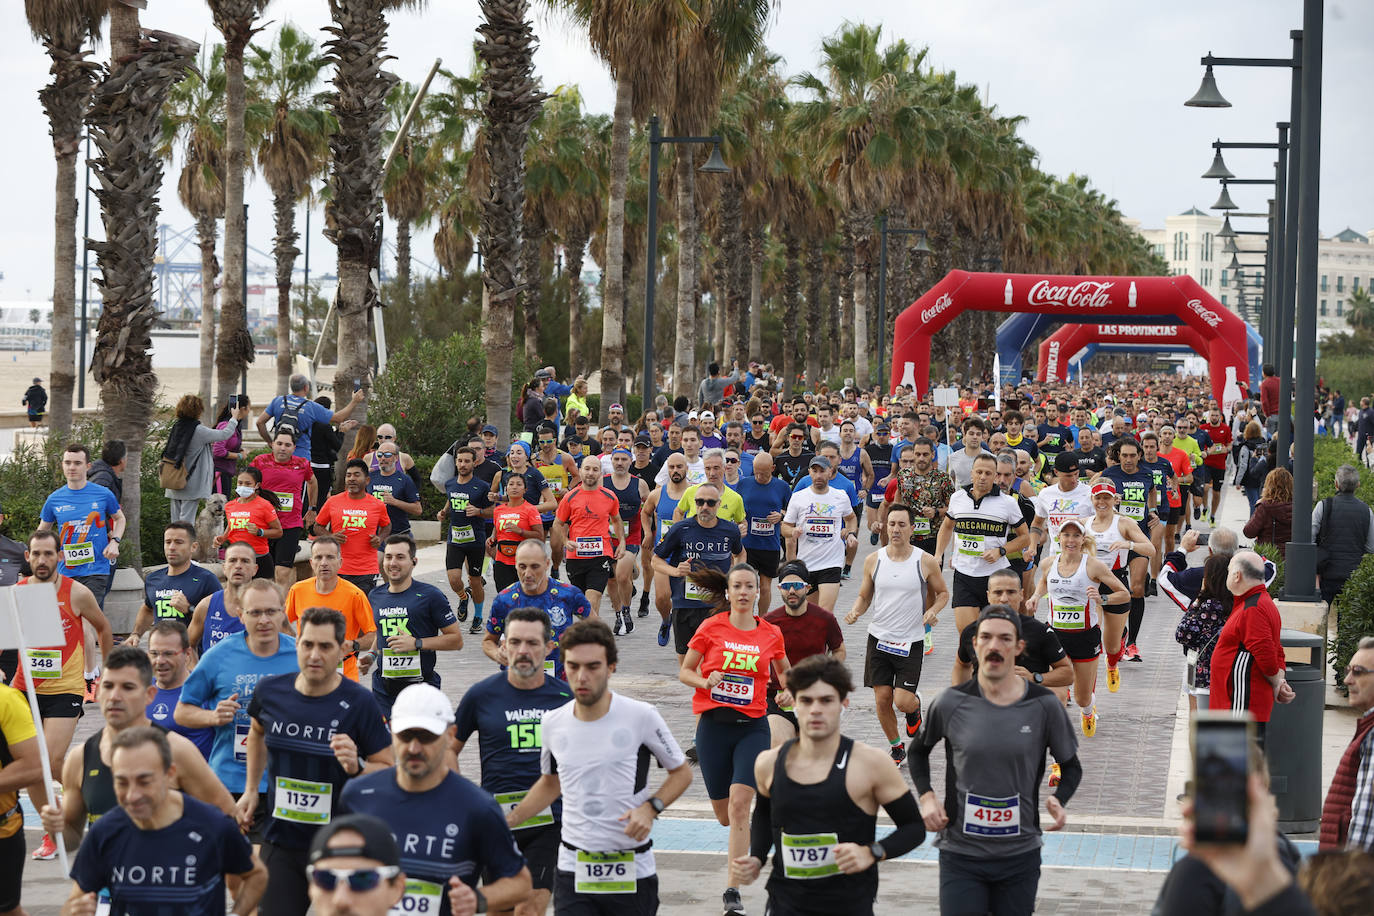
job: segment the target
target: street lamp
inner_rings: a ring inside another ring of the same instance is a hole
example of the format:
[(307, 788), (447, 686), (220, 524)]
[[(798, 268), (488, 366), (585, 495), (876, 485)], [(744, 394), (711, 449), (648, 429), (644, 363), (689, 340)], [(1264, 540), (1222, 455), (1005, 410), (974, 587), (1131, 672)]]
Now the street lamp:
[(880, 259), (878, 281), (878, 325), (877, 344), (877, 368), (879, 388), (883, 392), (887, 387), (887, 376), (885, 358), (886, 316), (887, 235), (918, 235), (918, 242), (911, 250), (915, 253), (923, 256), (932, 252), (927, 242), (927, 233), (926, 229), (904, 228), (889, 228), (888, 223), (888, 215), (885, 211), (880, 217)]
[(1221, 192), (1216, 202), (1212, 205), (1212, 209), (1221, 210), (1238, 210), (1239, 208), (1229, 195), (1228, 184), (1229, 179), (1221, 179)]
[(656, 253), (657, 217), (658, 162), (661, 145), (666, 143), (679, 144), (712, 144), (713, 148), (707, 162), (698, 168), (699, 172), (710, 174), (728, 173), (730, 169), (719, 152), (722, 139), (719, 135), (696, 137), (665, 137), (660, 132), (660, 118), (654, 114), (649, 121), (649, 142), (650, 146), (647, 227), (646, 288), (645, 292), (642, 382), (642, 409), (649, 409), (656, 394), (654, 383), (654, 325), (657, 261)]

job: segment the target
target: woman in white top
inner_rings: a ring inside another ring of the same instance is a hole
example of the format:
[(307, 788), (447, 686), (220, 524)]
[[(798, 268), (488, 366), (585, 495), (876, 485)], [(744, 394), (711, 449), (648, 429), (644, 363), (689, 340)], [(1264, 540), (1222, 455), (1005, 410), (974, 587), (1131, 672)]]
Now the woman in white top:
[[(1154, 546), (1135, 521), (1116, 512), (1118, 500), (1114, 482), (1103, 478), (1092, 484), (1092, 502), (1095, 514), (1084, 519), (1087, 529), (1085, 533), (1093, 539), (1097, 559), (1107, 565), (1124, 586), (1130, 589), (1132, 577), (1145, 575), (1146, 564), (1155, 554)], [(1103, 628), (1104, 634), (1103, 645), (1107, 658), (1107, 679), (1110, 692), (1118, 692), (1121, 680), (1119, 666), (1125, 647), (1123, 638), (1130, 608), (1129, 602), (1124, 606), (1104, 607)], [(1143, 580), (1140, 584), (1143, 594)]]
[[(1101, 604), (1129, 605), (1129, 592), (1107, 566), (1094, 556), (1095, 546), (1091, 537), (1085, 534), (1085, 523), (1078, 519), (1066, 519), (1060, 524), (1057, 555), (1044, 565), (1038, 579), (1035, 593), (1026, 603), (1026, 610), (1033, 614), (1042, 596), (1050, 597), (1050, 624), (1073, 663), (1074, 671), (1073, 697), (1081, 708), (1083, 734), (1088, 737), (1096, 735), (1095, 684), (1099, 657), (1102, 653), (1101, 628), (1097, 621)], [(1104, 599), (1100, 597), (1100, 586), (1106, 586), (1110, 593)]]

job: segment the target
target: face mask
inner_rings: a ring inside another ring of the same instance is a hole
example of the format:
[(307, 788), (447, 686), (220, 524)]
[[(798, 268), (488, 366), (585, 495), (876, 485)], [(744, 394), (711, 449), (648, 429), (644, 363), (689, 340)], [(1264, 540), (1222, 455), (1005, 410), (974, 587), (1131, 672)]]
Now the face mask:
[(247, 486), (237, 486), (236, 491), (237, 495), (242, 498), (248, 498), (256, 493), (255, 488)]

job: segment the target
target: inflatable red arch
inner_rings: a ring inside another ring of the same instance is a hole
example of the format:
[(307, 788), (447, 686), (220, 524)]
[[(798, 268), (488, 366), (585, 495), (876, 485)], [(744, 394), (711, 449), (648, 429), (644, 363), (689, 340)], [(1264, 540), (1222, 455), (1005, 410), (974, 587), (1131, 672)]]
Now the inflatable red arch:
[(1222, 306), (1193, 279), (1185, 275), (1166, 277), (1065, 276), (970, 272), (954, 269), (896, 318), (890, 380), (893, 391), (898, 383), (914, 386), (921, 397), (929, 388), (931, 337), (961, 313), (970, 310), (1047, 315), (1069, 323), (1181, 324), (1194, 330), (1203, 340), (1199, 352), (1208, 358), (1214, 393), (1219, 403), (1223, 400), (1228, 366), (1238, 380), (1248, 379), (1247, 326), (1239, 317)]
[(1072, 357), (1091, 344), (1189, 347), (1205, 358), (1209, 353), (1206, 341), (1196, 330), (1185, 325), (1069, 324), (1065, 324), (1040, 343), (1036, 379), (1040, 382), (1063, 382), (1067, 377), (1067, 366)]

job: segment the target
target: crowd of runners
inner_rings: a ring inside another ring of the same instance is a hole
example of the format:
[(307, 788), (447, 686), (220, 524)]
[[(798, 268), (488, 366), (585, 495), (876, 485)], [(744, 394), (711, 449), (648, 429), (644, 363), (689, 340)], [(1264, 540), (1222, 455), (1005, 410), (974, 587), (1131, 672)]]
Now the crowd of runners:
[[(1124, 706), (1099, 705), (1098, 684), (1130, 695), (1132, 662), (1174, 648), (1145, 643), (1142, 622), (1170, 554), (1215, 527), (1220, 498), (1242, 499), (1233, 454), (1258, 406), (1243, 401), (1225, 415), (1199, 378), (1112, 377), (1083, 388), (1031, 385), (959, 389), (959, 406), (936, 406), (912, 392), (811, 391), (784, 397), (762, 371), (721, 375), (714, 365), (698, 402), (662, 400), (637, 418), (611, 403), (598, 424), (544, 371), (530, 387), (555, 403), (503, 450), (493, 424), (457, 441), (424, 481), (388, 425), (373, 430), (332, 496), (319, 451), (334, 416), (298, 382), (257, 417), (266, 448), (237, 474), (220, 547), (224, 582), (191, 560), (201, 534), (187, 521), (169, 524), (132, 633), (117, 639), (101, 609), (125, 524), (116, 494), (89, 479), (90, 450), (74, 442), (61, 457), (67, 483), (50, 496), (27, 546), (28, 582), (55, 583), (66, 641), (7, 659), (6, 680), (22, 691), (31, 677), (52, 769), (41, 774), (21, 694), (0, 689), (0, 791), (26, 790), (46, 830), (33, 858), (52, 859), (60, 842), (75, 855), (65, 913), (223, 913), (299, 916), (307, 911), (450, 916), (484, 913), (639, 916), (659, 911), (653, 823), (699, 776), (728, 840), (715, 913), (744, 914), (740, 889), (765, 875), (770, 915), (896, 913), (880, 901), (879, 864), (936, 837), (942, 913), (1031, 913), (1037, 900), (1043, 832), (1058, 830), (1085, 775), (1078, 753)], [(674, 652), (695, 734), (674, 735), (657, 708), (612, 688), (619, 657)], [(425, 487), (438, 489), (448, 590), (418, 580), (412, 525)], [(840, 732), (860, 672), (889, 747), (875, 749)], [(0, 913), (17, 912), (25, 851), (21, 829), (0, 840)], [(490, 676), (466, 685), (441, 682), (437, 654), (465, 651), (465, 635), (491, 660)], [(959, 646), (952, 672), (921, 670), (941, 640)], [(76, 724), (93, 702), (104, 727), (73, 747)], [(943, 792), (934, 786), (930, 755), (944, 743)], [(460, 773), (460, 751), (476, 741), (478, 772)], [(312, 576), (297, 580), (292, 560), (306, 544)], [(1299, 913), (1306, 904), (1284, 886), (1273, 899)], [(844, 581), (858, 585), (852, 605), (836, 608)]]

